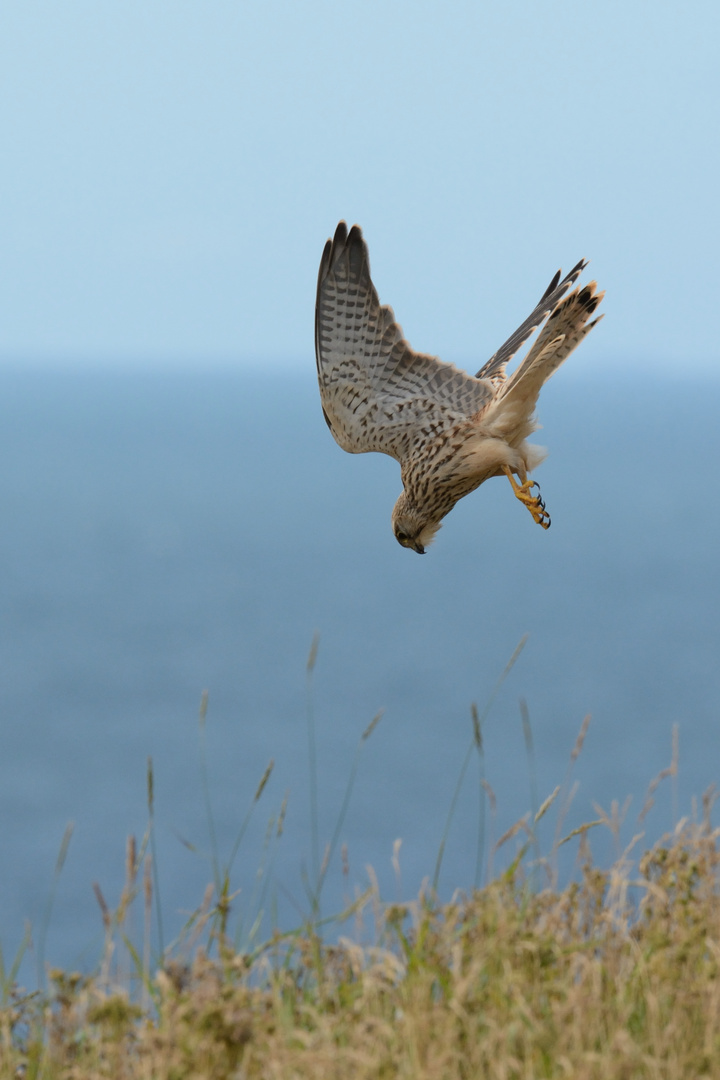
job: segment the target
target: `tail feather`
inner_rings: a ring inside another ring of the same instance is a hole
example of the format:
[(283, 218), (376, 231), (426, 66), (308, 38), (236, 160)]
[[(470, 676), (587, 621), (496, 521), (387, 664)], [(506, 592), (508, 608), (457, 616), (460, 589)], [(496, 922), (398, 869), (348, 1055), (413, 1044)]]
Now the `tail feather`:
[(505, 367), (519, 349), (545, 319), (547, 315), (555, 309), (561, 299), (587, 265), (587, 261), (582, 258), (561, 281), (561, 270), (556, 273), (535, 308), (530, 315), (480, 370), (476, 377), (482, 379), (490, 379), (497, 385), (502, 385), (505, 380)]
[(603, 316), (589, 321), (605, 294), (596, 292), (597, 285), (594, 281), (583, 287), (576, 289), (556, 306), (528, 354), (502, 387), (495, 402), (487, 411), (483, 419), (491, 429), (502, 432), (514, 443), (530, 434), (536, 427), (532, 418), (542, 386), (568, 357)]
[(603, 316), (599, 316), (589, 323), (588, 320), (594, 313), (605, 294), (596, 292), (597, 283), (593, 281), (587, 285), (574, 291), (557, 305), (528, 354), (505, 384), (500, 396), (501, 400), (520, 394), (526, 399), (532, 398), (532, 408), (534, 408), (541, 387), (568, 357)]

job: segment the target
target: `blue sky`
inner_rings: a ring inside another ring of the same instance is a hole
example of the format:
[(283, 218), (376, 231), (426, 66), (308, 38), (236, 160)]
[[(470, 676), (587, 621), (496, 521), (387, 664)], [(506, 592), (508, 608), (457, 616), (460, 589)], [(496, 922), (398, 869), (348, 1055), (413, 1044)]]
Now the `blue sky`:
[(590, 257), (592, 273), (607, 290), (607, 318), (582, 348), (585, 370), (626, 364), (673, 372), (697, 364), (714, 371), (720, 361), (717, 332), (720, 16), (711, 2), (609, 2), (599, 5), (511, 0), (475, 3), (446, 0), (307, 0), (85, 0), (27, 0), (2, 6), (0, 25), (0, 359), (260, 363), (264, 366), (311, 365), (315, 275), (323, 243), (341, 216), (364, 226), (381, 300), (391, 303), (413, 346), (471, 366), (485, 360), (531, 308), (556, 268)]

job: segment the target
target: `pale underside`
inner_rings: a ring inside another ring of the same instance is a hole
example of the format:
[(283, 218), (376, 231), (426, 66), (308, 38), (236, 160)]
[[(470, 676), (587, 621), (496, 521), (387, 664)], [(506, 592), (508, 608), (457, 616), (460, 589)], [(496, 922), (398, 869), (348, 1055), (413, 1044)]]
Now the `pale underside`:
[[(524, 441), (536, 426), (533, 414), (541, 387), (598, 320), (587, 322), (602, 297), (593, 283), (564, 297), (587, 263), (581, 261), (561, 282), (559, 271), (531, 314), (474, 377), (438, 358), (415, 352), (406, 341), (390, 307), (381, 305), (371, 279), (367, 248), (358, 225), (349, 230), (342, 221), (324, 250), (319, 271), (316, 310), (316, 358), (323, 413), (338, 445), (350, 453), (377, 451), (393, 456), (400, 463), (404, 490), (393, 512), (393, 526), (400, 542), (422, 552), (455, 502), (492, 476), (509, 469), (526, 481), (526, 474), (542, 460), (544, 452)], [(505, 373), (507, 362), (550, 315), (525, 359), (509, 378)]]

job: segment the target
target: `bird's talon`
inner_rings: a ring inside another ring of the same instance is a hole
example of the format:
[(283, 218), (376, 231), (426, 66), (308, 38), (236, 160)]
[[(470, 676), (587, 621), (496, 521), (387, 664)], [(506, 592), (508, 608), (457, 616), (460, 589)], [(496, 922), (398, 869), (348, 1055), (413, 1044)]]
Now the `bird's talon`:
[[(544, 529), (549, 529), (552, 520), (546, 509), (544, 501), (541, 497), (539, 483), (525, 479), (519, 484), (509, 468), (505, 467), (504, 471), (509, 479), (516, 497), (525, 505), (530, 512), (534, 521), (541, 525)], [(531, 494), (533, 487), (537, 488), (536, 496)]]

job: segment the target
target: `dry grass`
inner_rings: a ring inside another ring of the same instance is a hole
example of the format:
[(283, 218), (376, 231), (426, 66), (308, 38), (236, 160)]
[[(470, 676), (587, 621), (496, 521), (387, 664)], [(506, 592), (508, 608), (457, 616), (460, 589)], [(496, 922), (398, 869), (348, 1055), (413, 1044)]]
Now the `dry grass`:
[(326, 946), (312, 930), (272, 941), (251, 958), (225, 947), (218, 924), (188, 963), (175, 959), (131, 994), (113, 981), (110, 941), (103, 971), (93, 979), (55, 972), (49, 995), (24, 998), (16, 992), (0, 1013), (0, 1076), (28, 1078), (187, 1080), (238, 1078), (467, 1078), (691, 1078), (720, 1076), (720, 911), (718, 831), (711, 828), (708, 799), (702, 822), (685, 822), (634, 864), (626, 853), (608, 873), (597, 869), (587, 855), (578, 880), (567, 887), (533, 891), (524, 879), (521, 861), (474, 895), (439, 907), (423, 896), (413, 904), (382, 907), (376, 894), (366, 900), (377, 921), (373, 946), (344, 939)]
[[(585, 740), (589, 716), (582, 726), (563, 782), (539, 808), (533, 784), (533, 810), (489, 847), (486, 886), (444, 905), (436, 900), (444, 847), (462, 781), (473, 753), (480, 757), (482, 788), (490, 805), (491, 821), (480, 820), (475, 858), (479, 881), (486, 833), (494, 834), (495, 796), (484, 775), (482, 727), (495, 694), (524, 646), (522, 639), (482, 715), (473, 707), (473, 737), (455, 789), (431, 887), (413, 903), (383, 905), (375, 883), (345, 916), (355, 915), (356, 934), (329, 944), (319, 933), (320, 896), (327, 867), (338, 843), (362, 749), (380, 718), (376, 717), (361, 736), (333, 837), (320, 864), (312, 699), (308, 698), (314, 878), (308, 924), (297, 932), (277, 935), (250, 953), (236, 952), (227, 933), (231, 906), (230, 870), (251, 814), (270, 777), (272, 761), (259, 784), (226, 866), (220, 867), (202, 742), (201, 753), (214, 878), (180, 945), (155, 969), (150, 962), (150, 933), (155, 875), (152, 766), (148, 770), (148, 830), (140, 845), (128, 840), (125, 887), (114, 912), (96, 887), (106, 931), (104, 955), (96, 975), (52, 971), (47, 993), (24, 994), (0, 960), (0, 1077), (33, 1080), (311, 1080), (389, 1078), (413, 1080), (515, 1080), (554, 1077), (600, 1080), (720, 1077), (720, 832), (711, 826), (712, 793), (705, 798), (702, 814), (679, 822), (673, 833), (638, 857), (642, 833), (606, 872), (591, 859), (588, 837), (592, 827), (608, 827), (618, 847), (623, 815), (617, 806), (561, 839), (565, 817), (573, 796), (569, 775)], [(557, 884), (558, 850), (568, 841), (579, 845), (578, 878), (563, 888)], [(552, 806), (558, 816), (550, 857), (540, 859), (536, 826)], [(677, 778), (678, 750), (675, 732), (672, 762), (651, 784), (638, 821), (643, 823), (661, 781)], [(515, 843), (518, 850), (509, 868), (494, 876), (495, 855)], [(267, 833), (282, 836), (285, 801)], [(523, 723), (532, 775), (532, 739), (525, 709)], [(70, 839), (67, 832), (55, 872), (56, 885)], [(40, 937), (39, 958), (52, 907), (53, 887)], [(127, 927), (142, 926), (142, 943), (135, 946)], [(307, 669), (310, 678), (318, 645), (314, 641)], [(144, 908), (141, 919), (129, 917), (136, 902)], [(162, 925), (158, 903), (156, 918), (162, 954)], [(199, 724), (204, 738), (206, 697)]]

